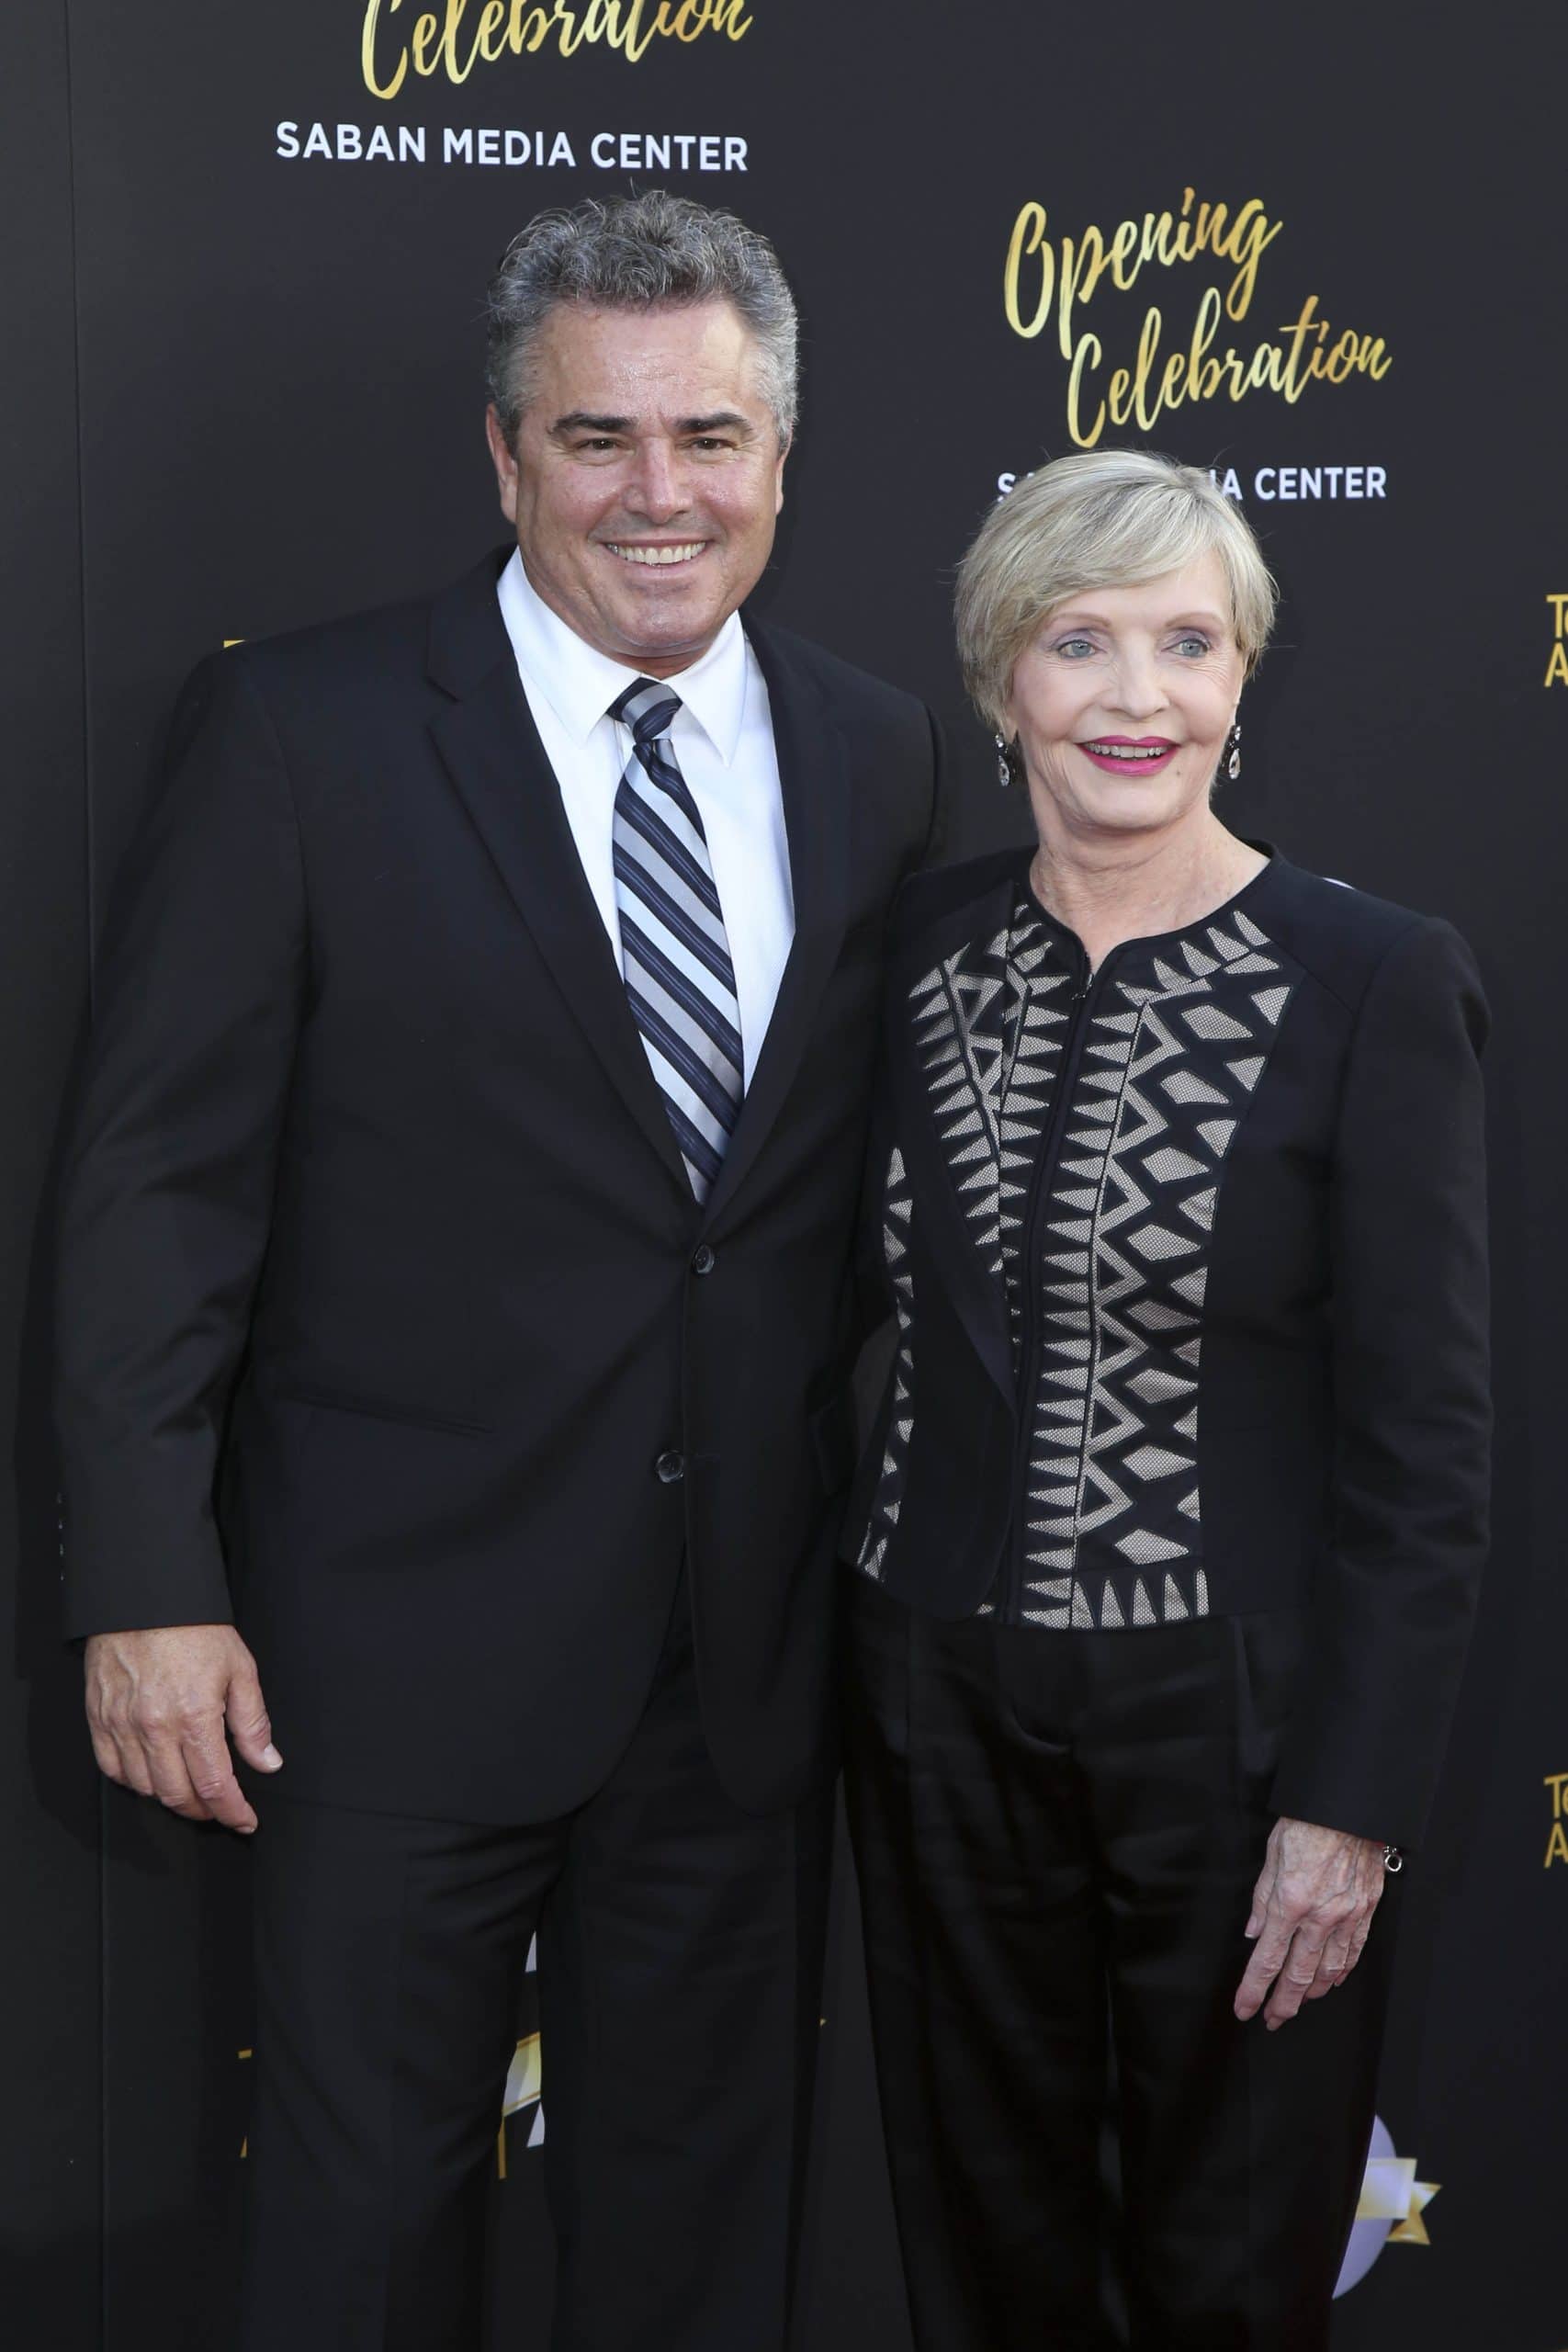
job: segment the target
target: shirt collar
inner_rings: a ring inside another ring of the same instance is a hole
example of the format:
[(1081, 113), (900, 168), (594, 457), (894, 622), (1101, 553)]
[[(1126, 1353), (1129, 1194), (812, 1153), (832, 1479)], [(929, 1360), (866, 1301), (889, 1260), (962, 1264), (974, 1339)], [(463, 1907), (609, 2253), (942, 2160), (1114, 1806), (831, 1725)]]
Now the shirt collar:
[[(497, 587), (501, 611), (524, 683), (540, 692), (574, 741), (583, 746), (615, 699), (639, 673), (604, 655), (583, 639), (541, 598), (529, 581), (516, 549), (502, 571)], [(748, 648), (738, 613), (730, 614), (705, 654), (667, 682), (726, 765), (732, 763), (741, 733), (748, 684)]]

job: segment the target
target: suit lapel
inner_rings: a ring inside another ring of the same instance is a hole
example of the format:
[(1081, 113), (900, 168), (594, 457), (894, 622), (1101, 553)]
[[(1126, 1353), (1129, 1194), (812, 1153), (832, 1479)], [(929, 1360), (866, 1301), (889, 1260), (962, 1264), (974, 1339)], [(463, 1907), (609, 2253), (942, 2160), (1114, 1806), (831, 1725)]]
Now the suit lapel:
[(851, 778), (848, 749), (827, 692), (795, 650), (749, 622), (747, 632), (767, 685), (789, 851), (795, 925), (793, 941), (766, 1036), (724, 1163), (704, 1213), (709, 1224), (727, 1206), (758, 1158), (798, 1070), (845, 929)]
[(491, 558), (435, 602), (431, 623), (430, 673), (452, 698), (431, 726), (444, 764), (573, 1017), (655, 1151), (689, 1202), (690, 1185), (601, 917), (585, 878), (554, 775), (533, 721), (497, 602), (498, 560)]

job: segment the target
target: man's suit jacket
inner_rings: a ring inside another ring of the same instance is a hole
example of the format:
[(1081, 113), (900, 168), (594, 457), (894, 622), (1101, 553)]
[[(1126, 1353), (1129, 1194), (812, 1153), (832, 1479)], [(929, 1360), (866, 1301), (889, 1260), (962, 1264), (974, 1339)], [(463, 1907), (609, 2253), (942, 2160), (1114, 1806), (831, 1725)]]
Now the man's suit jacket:
[(198, 670), (180, 712), (169, 777), (120, 887), (99, 961), (94, 1034), (73, 1111), (62, 1205), (57, 1349), (70, 1633), (236, 1620), (256, 1653), (290, 1792), (327, 1802), (469, 1820), (549, 1818), (585, 1798), (608, 1770), (641, 1710), (683, 1558), (688, 1559), (705, 1728), (730, 1792), (756, 1810), (793, 1802), (822, 1765), (836, 1531), (853, 1457), (847, 1378), (852, 1221), (862, 1171), (886, 910), (931, 837), (937, 793), (937, 737), (924, 707), (789, 634), (747, 624), (769, 691), (784, 798), (797, 930), (776, 1007), (720, 1180), (698, 1210), (518, 680), (489, 560), (443, 595), (225, 652)]

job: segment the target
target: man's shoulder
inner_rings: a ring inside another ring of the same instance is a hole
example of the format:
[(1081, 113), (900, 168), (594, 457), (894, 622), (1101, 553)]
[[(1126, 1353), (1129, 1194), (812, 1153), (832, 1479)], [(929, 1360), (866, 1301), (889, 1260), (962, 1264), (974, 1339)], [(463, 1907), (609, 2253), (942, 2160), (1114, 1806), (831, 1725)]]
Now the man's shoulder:
[(494, 587), (501, 560), (492, 553), (454, 581), (417, 594), (243, 642), (223, 658), (240, 662), (259, 688), (286, 696), (395, 695), (400, 688), (423, 685), (434, 663), (459, 679), (484, 672), (504, 654), (508, 643)]
[(743, 616), (744, 627), (766, 677), (788, 683), (792, 678), (805, 679), (839, 707), (905, 725), (917, 724), (928, 733), (931, 722), (926, 704), (918, 696), (855, 665), (814, 640), (771, 621), (761, 621), (748, 613)]
[(287, 690), (385, 685), (400, 674), (421, 674), (425, 668), (434, 594), (426, 594), (314, 622), (239, 643), (225, 658), (237, 660), (259, 685)]

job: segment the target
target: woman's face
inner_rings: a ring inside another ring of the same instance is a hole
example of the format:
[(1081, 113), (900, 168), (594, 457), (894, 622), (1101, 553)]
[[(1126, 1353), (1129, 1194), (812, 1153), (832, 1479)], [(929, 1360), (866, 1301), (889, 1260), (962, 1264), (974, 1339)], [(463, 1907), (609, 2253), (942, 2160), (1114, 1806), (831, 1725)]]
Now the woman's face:
[(1036, 818), (1043, 832), (1064, 825), (1079, 837), (1162, 832), (1205, 803), (1235, 711), (1244, 676), (1244, 662), (1235, 639), (1227, 584), (1219, 557), (1211, 550), (1181, 569), (1139, 584), (1084, 592), (1050, 614), (1015, 665), (1007, 716), (1021, 747)]

